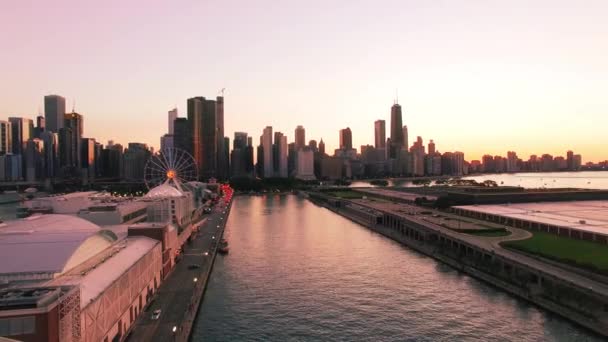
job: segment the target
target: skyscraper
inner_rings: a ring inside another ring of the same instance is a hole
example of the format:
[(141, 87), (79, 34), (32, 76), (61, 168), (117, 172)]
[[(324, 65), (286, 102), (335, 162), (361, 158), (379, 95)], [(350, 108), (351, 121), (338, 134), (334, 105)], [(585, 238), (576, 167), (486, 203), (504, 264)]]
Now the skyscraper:
[(181, 149), (188, 152), (188, 153), (192, 153), (192, 149), (193, 145), (192, 140), (192, 130), (190, 126), (189, 120), (186, 118), (177, 118), (174, 122), (174, 127), (173, 144), (175, 148)]
[(248, 134), (245, 132), (235, 132), (234, 135), (233, 145), (233, 149), (241, 149), (246, 147), (248, 143)]
[(81, 166), (80, 164), (82, 175), (84, 180), (88, 181), (94, 178), (97, 165), (95, 163), (95, 139), (91, 138), (82, 138), (81, 147), (81, 154), (80, 158), (81, 162)]
[(202, 143), (202, 118), (203, 106), (205, 99), (202, 97), (195, 97), (187, 99), (187, 116), (189, 125), (191, 142), (190, 143), (191, 146), (189, 150), (195, 161), (199, 170), (199, 176), (203, 176), (201, 174), (203, 160)]
[(202, 179), (206, 180), (218, 177), (218, 161), (220, 153), (218, 153), (218, 147), (221, 139), (221, 144), (223, 147), (223, 135), (219, 136), (216, 119), (217, 114), (216, 107), (216, 102), (212, 100), (205, 100), (204, 102), (202, 116), (202, 166), (201, 173)]
[(401, 106), (396, 102), (391, 108), (391, 136), (390, 136), (392, 144), (397, 145), (403, 146), (404, 143), (402, 126), (402, 111)]
[(38, 116), (36, 119), (36, 126), (34, 129), (33, 136), (37, 138), (41, 138), (42, 134), (45, 130), (45, 120), (44, 116)]
[(402, 113), (401, 106), (396, 102), (391, 108), (391, 146), (387, 146), (389, 149), (389, 157), (392, 159), (396, 159), (399, 155), (399, 151), (403, 148), (408, 146), (404, 146), (404, 141), (402, 121)]
[(124, 178), (127, 180), (140, 181), (144, 179), (144, 172), (145, 166), (151, 154), (149, 150), (147, 145), (142, 143), (129, 143), (128, 147), (125, 151), (123, 156)]
[(386, 137), (386, 133), (385, 120), (376, 120), (374, 124), (375, 149), (376, 148), (385, 148)]
[(287, 138), (285, 135), (281, 135), (279, 140), (276, 143), (278, 148), (278, 152), (277, 156), (279, 160), (278, 167), (279, 165), (277, 176), (283, 178), (288, 178), (288, 149)]
[(407, 125), (404, 125), (402, 130), (403, 134), (403, 145), (405, 149), (408, 149), (409, 145), (409, 140), (408, 129)]
[(567, 166), (568, 170), (575, 170), (574, 163), (574, 152), (569, 150), (568, 152), (567, 150)]
[(249, 143), (250, 140), (247, 133), (243, 132), (235, 132), (233, 143), (233, 149), (231, 153), (231, 159), (230, 168), (232, 177), (252, 177), (253, 165), (252, 154), (253, 150)]
[(64, 115), (64, 128), (70, 129), (71, 138), (69, 139), (70, 146), (68, 150), (71, 155), (70, 159), (71, 163), (67, 166), (75, 166), (80, 168), (81, 162), (81, 151), (83, 132), (83, 116), (77, 113), (73, 112)]
[(308, 144), (308, 147), (312, 149), (313, 152), (317, 152), (318, 151), (317, 142), (317, 141), (313, 139), (314, 140), (310, 140)]
[(48, 95), (44, 97), (45, 115), (45, 121), (46, 129), (52, 132), (57, 132), (64, 127), (64, 116), (66, 112), (65, 107), (65, 98), (58, 95)]
[(324, 155), (325, 153), (325, 144), (322, 138), (321, 139), (318, 145), (318, 150), (321, 155)]
[(33, 121), (29, 119), (17, 117), (9, 117), (9, 122), (11, 123), (12, 135), (12, 154), (24, 154), (27, 145), (27, 141), (33, 137)]
[(224, 146), (224, 126), (223, 97), (217, 97), (217, 101), (207, 100), (203, 97), (194, 97), (187, 100), (187, 114), (191, 130), (192, 142), (192, 154), (196, 162), (199, 169), (199, 176), (205, 180), (218, 177), (224, 179), (227, 175), (228, 162)]
[(305, 129), (300, 124), (295, 130), (295, 149), (298, 150), (306, 146), (305, 137)]
[(433, 140), (432, 141), (432, 138), (428, 144), (428, 154), (434, 154), (436, 150), (435, 149), (435, 144)]
[(41, 133), (41, 138), (43, 142), (44, 157), (45, 178), (53, 178), (57, 176), (59, 167), (59, 140), (58, 133), (50, 132), (51, 131), (46, 131)]
[(347, 149), (352, 149), (352, 133), (349, 127), (346, 128), (341, 130), (340, 129), (340, 134), (339, 138), (340, 144), (340, 149), (346, 150)]
[(215, 116), (214, 121), (216, 129), (216, 138), (217, 142), (216, 145), (216, 175), (219, 179), (224, 180), (228, 178), (228, 171), (229, 167), (228, 154), (229, 146), (225, 146), (224, 127), (224, 98), (221, 96), (217, 96), (215, 103)]
[[(263, 155), (263, 170), (262, 170), (264, 178), (269, 178), (274, 176), (273, 150), (273, 146), (272, 141), (273, 137), (272, 130), (272, 126), (268, 126), (263, 130), (263, 134), (261, 138), (261, 143)], [(257, 158), (260, 158), (259, 153)]]
[(422, 138), (418, 136), (417, 140), (410, 149), (412, 156), (412, 171), (414, 176), (424, 176), (425, 167), (424, 169), (425, 150)]
[(168, 134), (173, 135), (174, 133), (174, 124), (175, 118), (176, 120), (178, 116), (178, 112), (177, 108), (175, 108), (169, 111), (168, 112)]
[(8, 153), (12, 153), (12, 133), (11, 122), (7, 121), (0, 120), (0, 156)]

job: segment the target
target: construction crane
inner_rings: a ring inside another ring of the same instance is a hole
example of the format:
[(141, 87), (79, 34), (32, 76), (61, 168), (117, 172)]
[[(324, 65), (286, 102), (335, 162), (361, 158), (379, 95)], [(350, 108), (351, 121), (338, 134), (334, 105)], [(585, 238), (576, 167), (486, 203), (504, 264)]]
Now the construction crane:
[(223, 98), (226, 88), (221, 88), (219, 92), (217, 93), (220, 93)]

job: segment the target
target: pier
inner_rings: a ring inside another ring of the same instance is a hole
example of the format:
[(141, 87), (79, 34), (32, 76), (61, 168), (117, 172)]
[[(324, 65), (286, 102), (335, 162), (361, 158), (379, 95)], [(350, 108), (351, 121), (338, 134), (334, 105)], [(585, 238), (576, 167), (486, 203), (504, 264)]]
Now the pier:
[[(190, 242), (183, 245), (182, 258), (158, 289), (154, 299), (137, 321), (127, 340), (132, 341), (188, 341), (209, 279), (230, 211), (232, 202), (232, 198), (228, 200), (222, 199), (213, 209), (199, 224), (199, 229), (194, 234)], [(159, 319), (152, 319), (152, 312), (158, 309), (162, 310)]]

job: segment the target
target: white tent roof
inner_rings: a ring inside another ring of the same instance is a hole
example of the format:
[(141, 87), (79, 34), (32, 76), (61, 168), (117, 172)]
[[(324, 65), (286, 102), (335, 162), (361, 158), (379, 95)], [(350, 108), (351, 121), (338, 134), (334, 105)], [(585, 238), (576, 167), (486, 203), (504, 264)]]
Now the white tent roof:
[(116, 238), (115, 234), (107, 233), (98, 226), (86, 220), (70, 215), (49, 214), (33, 216), (25, 219), (7, 222), (0, 227), (0, 274), (13, 273), (62, 273), (83, 262), (112, 245)]
[(144, 197), (145, 198), (156, 198), (175, 197), (179, 197), (184, 196), (182, 192), (176, 188), (167, 184), (162, 184), (150, 190)]

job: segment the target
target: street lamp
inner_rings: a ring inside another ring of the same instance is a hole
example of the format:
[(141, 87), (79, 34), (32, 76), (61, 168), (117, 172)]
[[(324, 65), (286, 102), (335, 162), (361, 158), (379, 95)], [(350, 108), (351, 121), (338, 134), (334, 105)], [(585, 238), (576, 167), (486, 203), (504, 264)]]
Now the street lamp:
[(208, 252), (204, 252), (204, 256), (208, 256)]
[(177, 330), (177, 326), (173, 326), (172, 331), (174, 334), (175, 334)]
[(195, 283), (199, 280), (198, 279), (196, 276), (193, 280), (194, 284)]

